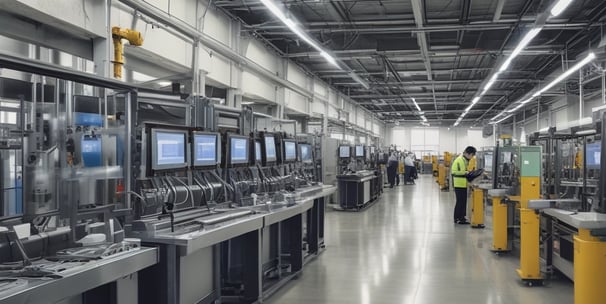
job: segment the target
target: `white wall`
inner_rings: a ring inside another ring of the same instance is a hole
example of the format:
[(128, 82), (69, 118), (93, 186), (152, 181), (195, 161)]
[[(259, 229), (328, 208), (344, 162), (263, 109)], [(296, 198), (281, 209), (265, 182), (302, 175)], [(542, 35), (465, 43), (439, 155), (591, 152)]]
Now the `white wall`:
[[(105, 16), (103, 1), (87, 0), (65, 0), (58, 4), (40, 0), (13, 0), (0, 2), (0, 7), (7, 9), (50, 25), (59, 25), (63, 29), (91, 37), (106, 38), (111, 46), (110, 26), (117, 26), (136, 29), (144, 36), (144, 44), (139, 47), (125, 46), (126, 69), (139, 72), (154, 77), (163, 77), (180, 76), (188, 73), (192, 68), (201, 70), (206, 82), (219, 85), (232, 90), (234, 94), (263, 99), (267, 101), (284, 105), (289, 109), (304, 114), (310, 114), (314, 112), (336, 118), (339, 110), (349, 113), (348, 122), (371, 132), (376, 132), (373, 124), (365, 121), (376, 117), (323, 81), (307, 73), (293, 61), (288, 61), (281, 57), (272, 49), (259, 40), (241, 33), (238, 24), (215, 7), (205, 8), (204, 1), (190, 0), (171, 1), (167, 0), (145, 0), (150, 4), (165, 12), (169, 18), (178, 19), (192, 28), (202, 32), (219, 43), (229, 47), (251, 60), (271, 74), (281, 77), (293, 87), (301, 88), (305, 93), (296, 93), (256, 72), (250, 67), (233, 61), (202, 44), (199, 49), (198, 66), (193, 68), (192, 41), (171, 30), (168, 25), (162, 24), (158, 27), (149, 16), (142, 16), (133, 24), (133, 9), (117, 1), (113, 1), (110, 16)], [(106, 63), (113, 60), (113, 52), (107, 52), (110, 57), (99, 51), (95, 58)], [(16, 51), (11, 46), (0, 44), (0, 51)], [(322, 103), (332, 104), (328, 111), (322, 109)], [(110, 20), (109, 28), (105, 23), (106, 17)], [(149, 71), (159, 71), (155, 75)], [(162, 74), (159, 69), (166, 69)], [(379, 127), (384, 128), (382, 121)]]
[(395, 127), (391, 129), (391, 140), (386, 144), (395, 144), (403, 149), (416, 151), (421, 150), (435, 150), (439, 153), (447, 152), (458, 153), (462, 151), (468, 146), (473, 146), (479, 149), (483, 147), (494, 146), (492, 137), (486, 138), (482, 138), (482, 129), (454, 128), (442, 128), (404, 127)]

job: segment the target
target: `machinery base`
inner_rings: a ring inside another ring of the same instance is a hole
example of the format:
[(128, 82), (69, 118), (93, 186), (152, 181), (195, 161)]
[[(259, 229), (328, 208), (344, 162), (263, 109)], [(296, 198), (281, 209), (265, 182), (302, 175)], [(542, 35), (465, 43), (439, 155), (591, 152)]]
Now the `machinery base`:
[(490, 249), (494, 254), (499, 256), (500, 255), (508, 253), (512, 250), (508, 249), (497, 249), (491, 248), (493, 249)]
[(516, 271), (519, 276), (524, 284), (525, 285), (529, 287), (536, 286), (543, 286), (543, 282), (544, 280), (543, 278), (539, 276), (538, 278), (529, 278), (528, 275), (523, 273), (522, 270), (518, 269), (516, 269)]

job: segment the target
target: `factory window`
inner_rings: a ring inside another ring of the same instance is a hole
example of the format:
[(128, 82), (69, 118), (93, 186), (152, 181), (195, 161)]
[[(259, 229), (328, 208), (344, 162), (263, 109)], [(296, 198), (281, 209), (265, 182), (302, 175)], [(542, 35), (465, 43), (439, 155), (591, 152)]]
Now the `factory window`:
[(0, 111), (0, 124), (13, 124), (13, 125), (17, 124), (17, 113), (15, 112), (4, 111)]

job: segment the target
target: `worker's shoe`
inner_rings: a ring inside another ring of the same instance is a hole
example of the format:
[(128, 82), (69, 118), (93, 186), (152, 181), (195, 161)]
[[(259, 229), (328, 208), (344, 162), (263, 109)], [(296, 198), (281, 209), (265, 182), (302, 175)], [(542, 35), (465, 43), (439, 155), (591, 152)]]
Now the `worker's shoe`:
[(456, 223), (462, 225), (468, 225), (471, 223), (469, 222), (464, 218), (463, 219), (459, 219)]

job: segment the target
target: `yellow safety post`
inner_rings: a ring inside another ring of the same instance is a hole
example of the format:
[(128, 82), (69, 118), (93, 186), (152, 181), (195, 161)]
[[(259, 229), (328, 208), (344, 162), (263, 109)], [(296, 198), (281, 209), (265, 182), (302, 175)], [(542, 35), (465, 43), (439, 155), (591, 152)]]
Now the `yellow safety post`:
[(112, 27), (112, 35), (114, 46), (114, 61), (111, 62), (114, 64), (114, 77), (120, 79), (121, 79), (122, 75), (122, 67), (124, 63), (123, 52), (123, 46), (122, 39), (126, 39), (131, 45), (137, 46), (141, 46), (143, 43), (143, 38), (140, 32), (134, 30), (117, 27)]
[(508, 216), (507, 212), (508, 208), (507, 204), (502, 204), (502, 197), (497, 196), (493, 196), (492, 200), (493, 204), (493, 238), (492, 251), (497, 252), (509, 251), (510, 249), (508, 245), (508, 221), (507, 223)]
[(521, 177), (521, 193), (519, 202), (520, 206), (520, 267), (517, 271), (519, 277), (532, 287), (533, 283), (539, 283), (543, 280), (540, 270), (540, 218), (538, 213), (534, 210), (528, 208), (528, 201), (532, 199), (540, 199), (540, 177)]
[(484, 190), (478, 187), (473, 187), (472, 198), (472, 207), (471, 228), (484, 228)]
[(442, 190), (448, 190), (449, 188), (449, 186), (447, 176), (447, 169), (445, 165), (443, 164), (439, 164), (438, 169), (438, 183), (441, 191)]
[(586, 229), (579, 229), (578, 234), (574, 236), (574, 303), (579, 304), (602, 303), (606, 297), (606, 288), (604, 288), (604, 282), (606, 282), (606, 242), (601, 241), (599, 238), (592, 236), (590, 231)]

